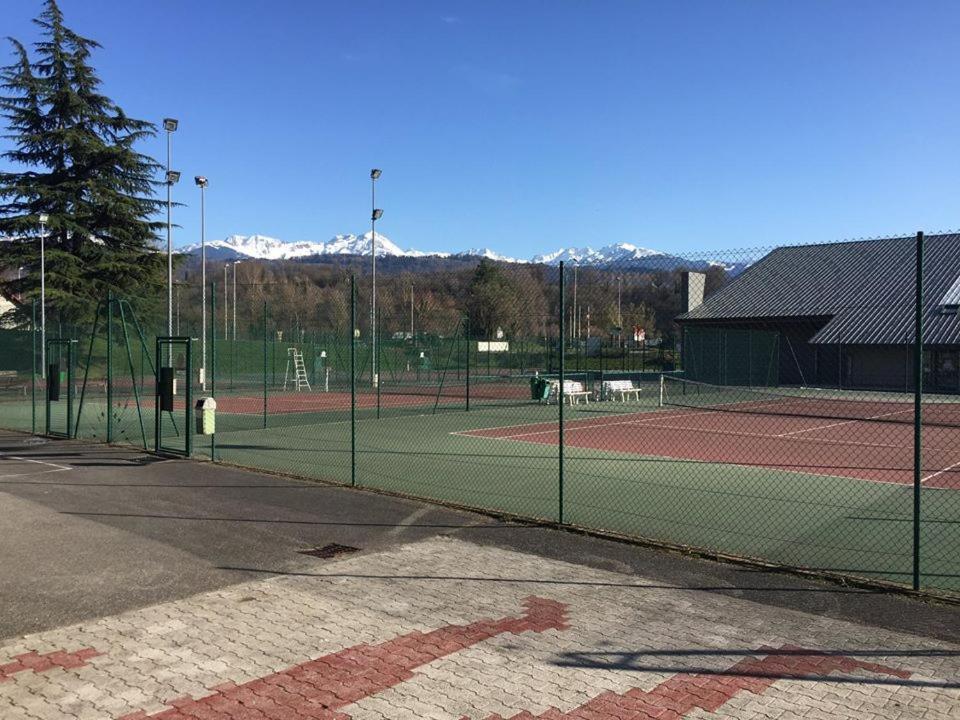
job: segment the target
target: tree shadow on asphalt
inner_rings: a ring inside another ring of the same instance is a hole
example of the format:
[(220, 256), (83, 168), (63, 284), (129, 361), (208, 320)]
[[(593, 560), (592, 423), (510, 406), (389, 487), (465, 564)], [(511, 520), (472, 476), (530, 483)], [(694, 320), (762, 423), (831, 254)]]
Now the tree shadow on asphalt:
[(903, 650), (889, 649), (779, 649), (773, 648), (751, 649), (717, 649), (691, 648), (687, 649), (655, 649), (639, 651), (624, 650), (616, 651), (585, 651), (560, 653), (552, 663), (557, 666), (567, 668), (629, 671), (633, 672), (727, 676), (836, 683), (907, 686), (952, 689), (960, 688), (960, 681), (918, 679), (881, 675), (869, 676), (842, 674), (793, 673), (777, 669), (775, 663), (769, 672), (738, 669), (736, 665), (723, 669), (685, 664), (678, 661), (685, 658), (716, 657), (735, 659), (765, 657), (843, 658), (859, 659), (878, 664), (886, 658), (960, 658), (960, 651), (926, 648), (916, 648)]

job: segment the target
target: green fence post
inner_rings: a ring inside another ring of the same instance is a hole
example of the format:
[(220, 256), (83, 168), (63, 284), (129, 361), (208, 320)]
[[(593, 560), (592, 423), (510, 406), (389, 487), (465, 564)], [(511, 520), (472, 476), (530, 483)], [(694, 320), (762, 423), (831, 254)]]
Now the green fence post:
[(562, 524), (564, 520), (564, 411), (565, 348), (564, 343), (565, 324), (564, 319), (565, 310), (564, 287), (564, 262), (561, 260), (559, 268), (559, 291), (560, 301), (559, 324), (559, 373), (558, 402), (558, 428), (559, 432), (558, 443), (558, 522)]
[[(109, 444), (113, 442), (113, 431), (112, 400), (113, 396), (112, 369), (113, 318), (113, 297), (112, 290), (108, 290), (107, 303), (107, 330), (106, 337), (107, 347), (106, 362), (107, 366), (106, 371), (107, 376), (106, 391), (106, 402), (107, 406), (106, 419), (106, 442)], [(91, 361), (88, 357), (88, 363)]]
[[(216, 351), (216, 282), (211, 282), (211, 311), (210, 334), (211, 353), (210, 374), (210, 395), (215, 398), (216, 394), (216, 364), (217, 360)], [(212, 462), (216, 461), (215, 449), (216, 445), (216, 432), (211, 434), (211, 444), (210, 449)]]
[(380, 420), (381, 414), (381, 386), (384, 375), (382, 361), (382, 316), (380, 308), (378, 308), (376, 319), (376, 333), (375, 364), (377, 371), (375, 375), (376, 383), (376, 417)]
[(74, 340), (67, 340), (67, 420), (66, 435), (68, 439), (74, 437), (76, 433), (76, 427), (72, 425), (73, 421), (73, 403), (74, 377), (73, 373), (74, 355)]
[(350, 380), (351, 414), (350, 424), (351, 428), (351, 486), (356, 486), (356, 356), (355, 338), (356, 334), (356, 297), (355, 276), (351, 275), (350, 288), (351, 293), (350, 326)]
[(267, 379), (268, 365), (268, 350), (267, 327), (267, 300), (263, 301), (263, 317), (262, 321), (263, 341), (263, 427), (265, 430), (267, 426), (268, 402), (268, 383)]
[(37, 361), (36, 340), (36, 308), (37, 302), (34, 298), (32, 302), (31, 337), (32, 343), (32, 364), (31, 387), (31, 432), (36, 435), (36, 383), (37, 369), (36, 365)]
[(192, 390), (192, 340), (188, 337), (185, 342), (186, 348), (186, 352), (185, 383), (186, 387), (185, 394), (186, 410), (185, 447), (186, 457), (191, 457), (192, 453), (192, 441), (194, 430), (194, 426)]
[(466, 411), (470, 411), (471, 379), (470, 381), (471, 369), (470, 365), (471, 343), (471, 337), (469, 315), (467, 315), (465, 321), (465, 328), (466, 350), (465, 357), (466, 361), (465, 365), (466, 399)]
[(919, 590), (921, 578), (920, 568), (922, 455), (922, 406), (923, 384), (923, 263), (924, 237), (922, 232), (918, 232), (916, 236), (915, 322), (914, 365), (914, 465), (913, 502), (913, 590)]

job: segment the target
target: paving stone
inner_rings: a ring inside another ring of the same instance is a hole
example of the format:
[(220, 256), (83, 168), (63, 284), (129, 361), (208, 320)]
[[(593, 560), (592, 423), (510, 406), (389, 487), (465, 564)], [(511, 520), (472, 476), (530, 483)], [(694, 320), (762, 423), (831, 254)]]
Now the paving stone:
[(118, 719), (137, 720), (336, 720), (392, 718), (554, 720), (763, 718), (960, 718), (960, 647), (707, 593), (657, 587), (641, 579), (443, 537), (322, 564), (315, 574), (263, 579), (169, 603), (16, 639), (0, 647), (0, 714), (4, 720)]

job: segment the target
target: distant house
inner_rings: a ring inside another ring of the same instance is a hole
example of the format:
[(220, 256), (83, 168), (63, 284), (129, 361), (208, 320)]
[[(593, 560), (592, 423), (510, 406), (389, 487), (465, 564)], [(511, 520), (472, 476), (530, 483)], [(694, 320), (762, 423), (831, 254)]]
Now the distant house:
[[(915, 314), (915, 242), (913, 238), (887, 239), (777, 248), (697, 306), (676, 318), (683, 335), (683, 364), (688, 377), (723, 384), (752, 385), (796, 385), (894, 390), (911, 389)], [(925, 240), (924, 305), (924, 385), (929, 391), (960, 393), (960, 234), (928, 236)]]

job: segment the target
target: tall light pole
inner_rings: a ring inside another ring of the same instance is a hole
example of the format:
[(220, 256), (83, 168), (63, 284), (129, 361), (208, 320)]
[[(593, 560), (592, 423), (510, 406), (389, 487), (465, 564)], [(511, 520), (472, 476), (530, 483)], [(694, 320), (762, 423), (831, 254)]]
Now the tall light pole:
[(618, 344), (622, 344), (623, 327), (621, 307), (622, 287), (622, 276), (618, 276), (617, 280), (618, 284), (617, 306), (618, 308)]
[(241, 260), (235, 260), (233, 263), (233, 327), (232, 329), (233, 341), (236, 342), (237, 323), (237, 265), (241, 263)]
[(228, 274), (230, 263), (225, 263), (224, 266), (224, 316), (224, 339), (225, 341), (229, 340), (229, 326), (228, 328), (229, 315)]
[[(171, 118), (164, 118), (163, 127), (166, 132), (167, 146), (166, 178), (167, 198), (167, 243), (168, 277), (168, 335), (173, 336), (173, 291), (172, 234), (172, 187), (179, 179), (179, 173), (172, 171), (171, 162), (172, 134), (178, 129), (178, 120)], [(172, 357), (172, 345), (170, 351)]]
[(202, 345), (200, 374), (199, 378), (201, 389), (206, 390), (206, 364), (207, 352), (206, 343), (207, 339), (206, 292), (206, 265), (205, 242), (205, 190), (208, 185), (207, 177), (195, 176), (195, 184), (200, 188), (201, 200), (201, 280), (202, 290), (201, 294), (202, 322), (201, 347)]
[(40, 234), (40, 256), (41, 266), (40, 270), (41, 280), (41, 369), (42, 377), (46, 379), (46, 347), (45, 340), (46, 336), (45, 325), (45, 249), (46, 227), (50, 217), (46, 214), (39, 214)]
[(577, 325), (577, 283), (578, 265), (579, 261), (576, 261), (574, 265), (573, 303), (574, 316), (574, 320), (571, 324), (572, 337), (579, 340), (579, 333)]
[(376, 240), (375, 223), (382, 215), (382, 210), (376, 208), (375, 195), (375, 188), (376, 180), (381, 176), (382, 172), (378, 167), (370, 170), (371, 186), (371, 244), (372, 266), (372, 291), (371, 314), (371, 356), (372, 382), (375, 387), (378, 383), (377, 351), (376, 304), (377, 295), (376, 288)]

